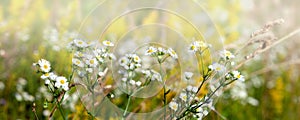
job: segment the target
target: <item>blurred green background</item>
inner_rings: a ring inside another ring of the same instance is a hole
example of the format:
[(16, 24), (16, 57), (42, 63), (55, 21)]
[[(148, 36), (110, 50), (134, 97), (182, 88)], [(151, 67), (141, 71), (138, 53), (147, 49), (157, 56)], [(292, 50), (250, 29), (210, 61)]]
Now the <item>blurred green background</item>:
[[(66, 48), (67, 44), (75, 37), (80, 27), (82, 35), (89, 39), (99, 36), (98, 28), (103, 28), (106, 21), (100, 21), (104, 15), (100, 15), (94, 14), (85, 19), (90, 13), (102, 0), (1, 0), (0, 3), (0, 105), (0, 120), (12, 119), (35, 119), (34, 115), (31, 109), (33, 103), (36, 103), (36, 108), (38, 116), (44, 120), (49, 113), (49, 110), (42, 107), (45, 99), (50, 97), (46, 89), (43, 82), (33, 68), (31, 64), (41, 58), (45, 58), (51, 62), (53, 67), (58, 74), (63, 75), (71, 74), (71, 60), (72, 56)], [(229, 120), (241, 120), (245, 119), (250, 120), (296, 120), (300, 118), (300, 70), (299, 34), (257, 57), (242, 67), (242, 70), (246, 77), (246, 83), (225, 92), (223, 96), (219, 98), (215, 106), (217, 111)], [(194, 0), (204, 7), (214, 23), (216, 24), (219, 31), (225, 37), (225, 45), (234, 48), (246, 41), (252, 32), (259, 28), (269, 21), (280, 18), (285, 18), (285, 24), (274, 27), (274, 34), (279, 38), (287, 34), (300, 26), (299, 1), (295, 0), (266, 0), (262, 1), (258, 0)], [(69, 96), (70, 100), (64, 103), (64, 107), (70, 119), (89, 119), (84, 107), (78, 98), (70, 94)], [(126, 32), (127, 23), (121, 20), (110, 28), (119, 36)], [(157, 15), (151, 12), (143, 16), (137, 21), (146, 23), (157, 20)], [(216, 112), (212, 112), (204, 119), (221, 119)], [(112, 6), (100, 6), (108, 10), (119, 9)], [(176, 6), (181, 3), (170, 1), (169, 4)], [(84, 19), (88, 26), (82, 27)], [(59, 119), (59, 113), (53, 117)], [(208, 31), (209, 27), (202, 28)], [(239, 93), (244, 90), (247, 93)], [(204, 22), (205, 25), (205, 20), (198, 22)], [(123, 4), (121, 0), (119, 4)], [(171, 18), (169, 22), (173, 22)], [(196, 13), (199, 11), (192, 11)]]

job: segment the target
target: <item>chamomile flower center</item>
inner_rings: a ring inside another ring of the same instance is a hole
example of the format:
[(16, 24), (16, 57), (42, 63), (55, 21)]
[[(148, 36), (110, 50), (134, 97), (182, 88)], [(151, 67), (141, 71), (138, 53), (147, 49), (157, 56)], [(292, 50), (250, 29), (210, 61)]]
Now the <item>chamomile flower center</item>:
[(77, 60), (76, 63), (76, 64), (80, 64), (81, 62)]
[(192, 45), (191, 48), (191, 50), (195, 50), (196, 48), (196, 46)]
[(92, 59), (90, 60), (90, 64), (94, 64), (95, 61)]
[(137, 57), (134, 57), (135, 61), (139, 61), (139, 57), (135, 56)]
[(240, 77), (241, 79), (241, 75), (239, 73), (236, 77), (239, 79)]
[(150, 49), (146, 52), (148, 53), (152, 53), (153, 51), (154, 50)]
[(61, 80), (60, 81), (61, 84), (65, 84), (65, 82), (63, 79)]
[(45, 73), (45, 76), (48, 77), (49, 77), (49, 73)]
[(47, 65), (42, 66), (45, 68), (43, 69), (48, 69), (49, 66)]

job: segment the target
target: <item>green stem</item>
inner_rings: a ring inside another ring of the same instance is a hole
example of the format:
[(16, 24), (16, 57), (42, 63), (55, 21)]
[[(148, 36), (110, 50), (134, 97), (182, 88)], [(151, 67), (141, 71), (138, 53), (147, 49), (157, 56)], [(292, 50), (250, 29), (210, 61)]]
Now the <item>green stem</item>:
[[(59, 102), (57, 98), (57, 104), (58, 102), (57, 106), (59, 110), (61, 115), (62, 115), (63, 119), (63, 120), (67, 120), (66, 119), (63, 112), (61, 105), (61, 104), (60, 100)], [(62, 101), (62, 100), (61, 99), (61, 101)]]
[(122, 118), (123, 120), (126, 116), (128, 109), (131, 99), (131, 95), (129, 95), (128, 98), (127, 104), (125, 110), (123, 114), (123, 118)]
[(164, 120), (166, 119), (166, 113), (167, 111), (166, 106), (167, 102), (166, 95), (166, 90), (165, 81), (162, 79), (164, 78), (163, 73), (162, 64), (159, 60), (160, 69), (160, 73), (163, 83), (163, 96), (164, 110)]

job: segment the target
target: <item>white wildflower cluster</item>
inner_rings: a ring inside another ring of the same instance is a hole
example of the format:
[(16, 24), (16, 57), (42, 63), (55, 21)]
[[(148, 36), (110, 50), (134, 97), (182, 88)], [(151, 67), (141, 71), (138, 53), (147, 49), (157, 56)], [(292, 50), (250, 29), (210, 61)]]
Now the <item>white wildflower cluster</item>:
[(250, 96), (248, 96), (247, 87), (245, 83), (245, 82), (238, 81), (236, 82), (235, 82), (234, 86), (231, 88), (229, 92), (230, 96), (233, 100), (237, 100), (241, 102), (243, 105), (248, 104), (252, 105), (253, 106), (257, 106), (259, 104), (258, 100)]
[(207, 116), (210, 110), (214, 110), (215, 109), (213, 105), (213, 99), (206, 97), (202, 99), (204, 100), (198, 103), (199, 104), (195, 104), (191, 107), (195, 108), (195, 111), (193, 117), (197, 118), (198, 120), (202, 120), (204, 116), (205, 118), (206, 114)]
[(154, 81), (156, 80), (160, 82), (162, 81), (161, 75), (157, 72), (156, 71), (151, 69), (152, 70), (142, 70), (142, 72), (145, 76), (147, 81), (149, 78), (149, 80)]
[[(91, 49), (89, 44), (83, 40), (79, 39), (74, 39), (71, 43), (75, 51), (72, 60), (74, 67), (78, 72), (79, 76), (81, 76), (82, 77), (87, 75), (88, 74), (94, 73), (96, 68), (99, 68), (104, 69), (105, 65), (105, 64), (108, 60), (112, 60), (116, 59), (113, 53), (110, 53), (110, 47), (114, 46), (114, 44), (110, 41), (107, 40), (103, 42), (104, 47), (97, 48), (95, 49)], [(103, 71), (99, 71), (99, 75), (102, 75)]]
[(120, 65), (126, 70), (128, 70), (132, 71), (136, 70), (136, 69), (141, 67), (141, 59), (138, 55), (134, 54), (127, 54), (119, 60)]
[[(125, 70), (124, 75), (123, 73), (123, 78), (121, 79), (123, 83), (123, 85), (132, 90), (136, 88), (140, 88), (143, 83), (141, 81), (137, 81), (133, 79), (136, 75), (137, 69), (142, 67), (141, 62), (142, 62), (140, 57), (136, 54), (126, 54), (125, 56), (120, 58), (119, 61), (120, 66), (124, 68)], [(128, 86), (129, 85), (131, 86)]]
[(200, 52), (201, 53), (202, 52), (211, 46), (211, 45), (206, 43), (202, 41), (195, 41), (195, 39), (193, 39), (194, 43), (193, 41), (188, 48), (189, 51), (195, 53)]
[(240, 72), (235, 70), (235, 71), (230, 72), (226, 74), (225, 79), (228, 80), (234, 80), (245, 81), (245, 79), (243, 75), (242, 76)]
[[(244, 76), (237, 71), (233, 71), (228, 73), (226, 72), (226, 68), (228, 64), (235, 57), (230, 51), (224, 50), (220, 52), (220, 60), (217, 62), (207, 66), (208, 69), (203, 68), (203, 73), (202, 77), (203, 79), (201, 85), (198, 87), (194, 87), (190, 85), (180, 93), (178, 99), (174, 98), (169, 104), (169, 108), (173, 111), (171, 117), (174, 118), (179, 118), (179, 119), (191, 117), (191, 114), (194, 118), (201, 119), (208, 114), (210, 110), (214, 110), (213, 103), (213, 97), (218, 96), (222, 94), (222, 88), (236, 80), (244, 81)], [(188, 49), (190, 52), (197, 53), (203, 58), (203, 52), (212, 46), (201, 41), (193, 41), (190, 45)], [(207, 86), (209, 84), (210, 92), (204, 96), (201, 100), (196, 96), (204, 83), (204, 82), (208, 81)], [(190, 72), (185, 72), (184, 80), (190, 80), (194, 74)], [(219, 80), (217, 81), (210, 80), (216, 76), (221, 77), (214, 73), (220, 73), (222, 74), (221, 78), (216, 78)], [(152, 47), (149, 47), (148, 52), (151, 55), (150, 53), (158, 51), (158, 50)], [(202, 66), (206, 65), (201, 61)], [(225, 74), (225, 79), (222, 79), (224, 76)], [(184, 112), (177, 112), (182, 110)], [(252, 101), (254, 104), (253, 98)], [(178, 114), (180, 115), (175, 115)]]
[(213, 63), (213, 64), (208, 66), (208, 70), (211, 71), (221, 72), (225, 72), (226, 69), (225, 66), (218, 63)]
[(67, 108), (71, 108), (69, 109), (73, 112), (77, 110), (75, 108), (77, 101), (78, 103), (79, 97), (78, 95), (73, 93), (74, 94), (66, 93), (64, 97), (64, 99), (62, 105), (66, 107)]
[(184, 73), (185, 79), (186, 80), (190, 80), (192, 78), (193, 74), (192, 72), (186, 72)]
[(35, 99), (35, 97), (27, 92), (27, 91), (24, 90), (27, 84), (27, 80), (23, 78), (19, 78), (17, 84), (16, 89), (17, 87), (17, 92), (15, 93), (15, 97), (17, 101), (28, 101), (33, 102)]
[(165, 57), (170, 56), (175, 59), (179, 58), (178, 57), (177, 53), (171, 48), (165, 49), (161, 47), (157, 47), (151, 46), (147, 48), (145, 54), (146, 55), (154, 57), (158, 57), (161, 58), (166, 55), (168, 55)]
[(220, 52), (220, 57), (221, 55), (222, 59), (226, 60), (230, 60), (236, 57), (235, 56), (235, 55), (229, 51), (225, 50), (224, 50)]
[(59, 76), (57, 75), (53, 72), (51, 72), (51, 66), (50, 62), (44, 59), (40, 59), (38, 62), (33, 64), (35, 67), (36, 65), (39, 70), (38, 71), (42, 73), (41, 78), (42, 79), (44, 80), (45, 84), (45, 85), (49, 87), (49, 89), (53, 90), (56, 89), (63, 89), (64, 91), (68, 91), (69, 89), (69, 83), (67, 79), (63, 76)]
[(178, 103), (174, 101), (171, 101), (169, 104), (169, 108), (174, 111), (177, 111), (179, 106), (178, 107)]

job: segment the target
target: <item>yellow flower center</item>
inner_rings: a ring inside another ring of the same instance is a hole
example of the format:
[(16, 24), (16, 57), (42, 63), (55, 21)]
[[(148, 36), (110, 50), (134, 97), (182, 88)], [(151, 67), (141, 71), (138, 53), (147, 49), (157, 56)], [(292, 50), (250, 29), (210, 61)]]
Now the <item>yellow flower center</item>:
[(137, 61), (140, 59), (137, 57), (133, 58)]
[(78, 44), (83, 44), (83, 42), (81, 41), (79, 41)]
[(62, 79), (61, 81), (60, 79), (60, 83), (63, 84), (66, 82)]
[(183, 96), (183, 100), (187, 100), (187, 96)]
[(178, 105), (174, 104), (172, 106), (173, 109), (177, 110), (177, 106)]
[(80, 60), (79, 62), (77, 59), (76, 64), (80, 64)]
[(91, 62), (89, 63), (94, 64), (94, 60), (93, 59), (89, 61)]
[(111, 43), (108, 41), (106, 41), (106, 44), (109, 45)]
[(239, 74), (238, 73), (237, 78), (240, 78), (242, 76)]
[(48, 77), (49, 75), (49, 73), (45, 73), (45, 76)]
[(44, 65), (43, 67), (44, 69), (48, 69), (48, 65)]
[(195, 50), (196, 47), (193, 45), (191, 46), (191, 50)]
[(230, 52), (225, 52), (227, 53), (224, 55), (229, 56), (232, 54)]
[(152, 53), (153, 51), (154, 50), (150, 49), (146, 52), (148, 53)]

